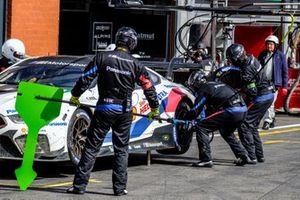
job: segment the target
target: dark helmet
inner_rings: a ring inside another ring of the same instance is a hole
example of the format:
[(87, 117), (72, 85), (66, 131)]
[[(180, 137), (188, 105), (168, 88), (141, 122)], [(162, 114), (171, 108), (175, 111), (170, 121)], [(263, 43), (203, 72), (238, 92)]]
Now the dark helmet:
[(233, 44), (229, 46), (226, 51), (226, 57), (233, 65), (237, 66), (241, 66), (244, 62), (246, 58), (246, 53), (243, 45), (239, 44)]
[(204, 72), (200, 71), (196, 71), (192, 72), (188, 79), (187, 84), (190, 89), (194, 92), (198, 92), (196, 91), (199, 89), (201, 85), (207, 81), (207, 78)]
[(117, 31), (116, 36), (116, 45), (119, 46), (123, 46), (128, 47), (128, 48), (131, 52), (137, 45), (137, 34), (135, 30), (129, 27), (122, 27)]
[(205, 43), (201, 41), (198, 41), (197, 43), (192, 46), (193, 51), (194, 50), (201, 49), (205, 49), (206, 47)]
[(204, 43), (200, 41), (198, 42), (192, 46), (192, 52), (191, 59), (195, 62), (197, 63), (202, 61), (203, 60), (207, 57), (208, 51), (207, 51), (205, 43)]

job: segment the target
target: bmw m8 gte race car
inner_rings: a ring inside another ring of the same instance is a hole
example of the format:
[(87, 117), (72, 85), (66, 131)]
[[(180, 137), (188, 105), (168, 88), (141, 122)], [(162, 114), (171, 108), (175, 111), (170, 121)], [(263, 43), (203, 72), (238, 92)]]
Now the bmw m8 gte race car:
[[(71, 95), (70, 91), (78, 78), (80, 77), (84, 69), (92, 58), (89, 56), (51, 56), (45, 57), (29, 58), (14, 65), (0, 73), (0, 159), (21, 159), (23, 154), (28, 128), (18, 114), (15, 108), (15, 103), (17, 92), (18, 83), (21, 81), (36, 80), (36, 83), (64, 88), (63, 100), (69, 100)], [(70, 160), (76, 164), (78, 162), (85, 143), (86, 135), (86, 131), (91, 119), (93, 108), (86, 106), (77, 107), (64, 103), (61, 108), (60, 115), (48, 125), (43, 127), (39, 132), (36, 153), (36, 160), (47, 161)], [(177, 125), (174, 133), (172, 124), (162, 121), (149, 121), (146, 117), (134, 116), (130, 134), (130, 152), (136, 152), (154, 149), (161, 153), (176, 154), (181, 154), (186, 152), (189, 148), (192, 137), (192, 133), (186, 132), (183, 125)], [(184, 86), (169, 81), (151, 69), (147, 68), (152, 81), (156, 88), (160, 104), (160, 117), (165, 118), (169, 118), (174, 117), (178, 119), (182, 119), (185, 113), (191, 106), (194, 100), (194, 96)], [(150, 111), (149, 105), (143, 94), (143, 90), (136, 85), (132, 98), (134, 112), (147, 115)], [(80, 98), (81, 103), (91, 105), (96, 105), (98, 94), (96, 82), (95, 80), (89, 88)], [(105, 155), (109, 155), (113, 153), (111, 132), (107, 134), (99, 156)], [(174, 141), (174, 137), (178, 143), (176, 148)]]

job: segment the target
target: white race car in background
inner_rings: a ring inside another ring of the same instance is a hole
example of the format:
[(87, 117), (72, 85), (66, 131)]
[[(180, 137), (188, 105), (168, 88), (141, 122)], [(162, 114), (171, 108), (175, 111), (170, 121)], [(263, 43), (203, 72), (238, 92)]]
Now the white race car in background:
[[(47, 57), (30, 58), (20, 62), (0, 73), (0, 159), (22, 159), (23, 152), (28, 128), (19, 116), (15, 108), (15, 103), (17, 92), (17, 84), (21, 81), (27, 81), (33, 78), (37, 78), (37, 83), (64, 88), (63, 100), (69, 100), (71, 95), (70, 91), (87, 64), (92, 58), (88, 56), (51, 56)], [(37, 148), (36, 149), (36, 160), (51, 161), (67, 160), (71, 159), (73, 163), (78, 163), (86, 138), (86, 130), (89, 125), (93, 111), (92, 107), (76, 107), (63, 103), (61, 109), (60, 115), (48, 125), (44, 127), (39, 131)], [(162, 121), (150, 121), (144, 117), (134, 116), (130, 134), (130, 152), (135, 152), (156, 149), (159, 153), (178, 154), (185, 153), (189, 148), (192, 137), (192, 133), (186, 132), (183, 125), (177, 125), (176, 130), (176, 135), (173, 134), (172, 128), (172, 124)], [(173, 117), (181, 119), (186, 111), (190, 108), (194, 100), (194, 96), (183, 86), (169, 81), (157, 73), (152, 70), (147, 68), (151, 78), (156, 88), (160, 104), (160, 117), (165, 118)], [(150, 111), (150, 108), (141, 88), (137, 86), (133, 93), (132, 99), (134, 112), (147, 115)], [(98, 96), (97, 84), (95, 80), (90, 87), (80, 98), (82, 104), (96, 105)], [(111, 133), (110, 131), (106, 137), (99, 156), (104, 155), (109, 155), (113, 153)], [(177, 136), (177, 141), (180, 148), (176, 148), (174, 140)]]

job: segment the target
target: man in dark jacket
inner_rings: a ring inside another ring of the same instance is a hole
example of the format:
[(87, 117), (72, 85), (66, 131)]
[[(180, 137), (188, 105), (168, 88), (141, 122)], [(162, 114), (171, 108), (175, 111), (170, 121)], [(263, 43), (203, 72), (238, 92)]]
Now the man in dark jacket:
[(263, 67), (264, 65), (264, 72), (265, 72), (268, 79), (269, 80), (274, 83), (276, 91), (273, 103), (267, 111), (264, 117), (263, 129), (268, 130), (269, 128), (273, 128), (275, 125), (275, 116), (274, 103), (275, 103), (278, 92), (277, 92), (280, 87), (281, 89), (282, 87), (283, 93), (287, 94), (288, 81), (288, 68), (286, 58), (286, 56), (278, 49), (279, 41), (277, 37), (273, 35), (269, 35), (265, 40), (265, 44), (266, 48), (259, 56), (258, 59), (260, 62)]
[(230, 62), (235, 66), (241, 68), (241, 92), (245, 94), (245, 100), (248, 106), (248, 113), (246, 118), (238, 129), (239, 137), (243, 145), (246, 149), (248, 153), (250, 160), (249, 164), (256, 164), (258, 160), (258, 162), (264, 162), (265, 158), (264, 157), (262, 142), (258, 133), (258, 128), (259, 124), (265, 113), (272, 103), (274, 98), (274, 89), (273, 85), (266, 77), (258, 60), (253, 56), (248, 56), (245, 51), (243, 45), (239, 44), (233, 44), (227, 48), (226, 52), (226, 56), (229, 62)]
[(81, 156), (81, 160), (77, 166), (73, 186), (66, 191), (70, 193), (81, 194), (85, 192), (92, 169), (107, 132), (112, 128), (112, 139), (114, 151), (113, 175), (112, 176), (114, 194), (117, 196), (126, 195), (128, 154), (129, 133), (132, 121), (132, 109), (131, 105), (132, 93), (135, 87), (135, 83), (141, 86), (148, 101), (151, 108), (150, 119), (159, 114), (157, 95), (154, 87), (144, 66), (141, 65), (139, 61), (130, 55), (130, 51), (136, 47), (137, 43), (137, 34), (132, 28), (126, 27), (121, 27), (116, 34), (116, 50), (98, 53), (92, 62), (86, 68), (83, 75), (76, 83), (71, 92), (72, 96), (70, 101), (76, 104), (80, 105), (79, 98), (83, 92), (87, 89), (93, 80), (98, 76), (98, 83), (99, 97), (95, 111), (89, 128), (87, 134), (87, 138), (84, 150)]
[(242, 98), (229, 86), (224, 83), (220, 82), (207, 81), (204, 73), (200, 71), (195, 72), (189, 77), (188, 84), (196, 97), (194, 107), (184, 116), (189, 120), (196, 120), (194, 127), (196, 130), (196, 136), (199, 152), (199, 162), (193, 164), (194, 167), (212, 167), (213, 165), (209, 140), (209, 133), (218, 130), (223, 138), (229, 145), (237, 159), (235, 164), (240, 166), (245, 165), (248, 161), (247, 153), (245, 149), (237, 139), (234, 134), (234, 130), (241, 124), (245, 117), (247, 112), (247, 108)]

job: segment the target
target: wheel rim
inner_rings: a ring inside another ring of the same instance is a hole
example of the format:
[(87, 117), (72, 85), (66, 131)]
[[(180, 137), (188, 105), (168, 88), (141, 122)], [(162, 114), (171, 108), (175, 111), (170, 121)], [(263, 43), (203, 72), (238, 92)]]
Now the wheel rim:
[(86, 141), (87, 135), (87, 131), (89, 124), (89, 123), (86, 119), (82, 118), (78, 118), (74, 123), (72, 133), (72, 150), (75, 156), (79, 158), (80, 158), (81, 155)]

